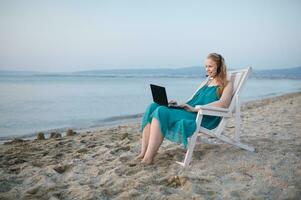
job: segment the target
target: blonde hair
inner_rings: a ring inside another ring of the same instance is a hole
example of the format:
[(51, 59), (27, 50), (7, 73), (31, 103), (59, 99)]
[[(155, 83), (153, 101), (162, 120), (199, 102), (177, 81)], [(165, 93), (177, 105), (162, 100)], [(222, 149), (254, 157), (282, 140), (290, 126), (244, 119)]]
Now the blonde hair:
[(224, 58), (219, 54), (215, 53), (211, 53), (206, 57), (209, 59), (213, 60), (217, 65), (217, 70), (216, 79), (219, 84), (218, 91), (217, 89), (217, 94), (220, 98), (222, 94), (224, 89), (228, 83), (229, 81), (227, 79), (227, 66), (226, 66)]

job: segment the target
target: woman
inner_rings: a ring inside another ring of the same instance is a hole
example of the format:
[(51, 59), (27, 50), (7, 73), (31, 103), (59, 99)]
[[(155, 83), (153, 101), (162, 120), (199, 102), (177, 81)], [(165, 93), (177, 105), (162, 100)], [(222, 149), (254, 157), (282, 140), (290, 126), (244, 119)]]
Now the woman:
[[(231, 101), (233, 89), (232, 83), (227, 80), (227, 71), (224, 59), (220, 54), (212, 53), (207, 56), (205, 63), (206, 72), (209, 77), (207, 84), (200, 88), (188, 102), (179, 105), (184, 109), (174, 109), (159, 105), (155, 103), (151, 103), (147, 108), (143, 116), (141, 124), (141, 131), (143, 131), (142, 138), (141, 152), (138, 156), (143, 164), (151, 164), (164, 138), (183, 145), (187, 150), (187, 138), (191, 136), (196, 129), (196, 125), (195, 120), (199, 109), (195, 108), (196, 105), (207, 105), (227, 108)], [(210, 129), (215, 128), (219, 123), (221, 119), (220, 117), (204, 115), (202, 119), (201, 126)], [(177, 103), (174, 101), (170, 101), (170, 103)]]

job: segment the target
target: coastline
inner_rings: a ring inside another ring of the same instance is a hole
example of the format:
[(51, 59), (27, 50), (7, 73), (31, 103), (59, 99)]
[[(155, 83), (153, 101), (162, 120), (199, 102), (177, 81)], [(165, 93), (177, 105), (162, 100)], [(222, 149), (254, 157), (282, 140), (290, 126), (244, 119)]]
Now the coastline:
[[(154, 165), (144, 166), (134, 161), (140, 150), (141, 134), (138, 130), (140, 124), (136, 122), (105, 128), (95, 129), (71, 136), (41, 140), (12, 141), (0, 146), (0, 199), (7, 199), (147, 199), (250, 199), (254, 198), (263, 199), (298, 199), (301, 195), (301, 164), (300, 160), (301, 154), (301, 91), (276, 97), (248, 102), (242, 105), (242, 122), (241, 141), (253, 145), (256, 149), (255, 153), (245, 151), (226, 144), (215, 145), (202, 143), (196, 145), (190, 169), (184, 169), (175, 162), (184, 160), (185, 151), (181, 145), (164, 140), (154, 161)], [(230, 121), (225, 130), (226, 135), (233, 135), (234, 131), (233, 121)]]
[[(1, 136), (0, 139), (0, 145), (6, 142), (16, 139), (32, 140), (36, 138), (36, 137), (39, 132), (43, 132), (47, 138), (49, 137), (51, 132), (55, 132), (59, 133), (63, 136), (65, 136), (68, 129), (71, 129), (79, 133), (91, 132), (92, 131), (101, 129), (106, 128), (113, 128), (119, 125), (124, 125), (137, 123), (141, 117), (142, 117), (143, 113), (135, 113), (137, 114), (119, 116), (115, 116), (107, 118), (101, 120), (96, 124), (92, 126), (88, 127), (68, 127), (52, 129), (39, 131), (27, 134), (20, 135), (6, 136)], [(289, 96), (300, 93), (300, 91), (296, 91), (298, 92), (294, 92), (282, 94), (274, 96), (273, 94), (265, 96), (263, 96), (257, 99), (245, 101), (242, 101), (242, 109), (244, 109), (244, 107), (250, 107), (250, 105), (254, 104), (254, 103), (258, 105), (262, 103), (265, 104), (271, 101), (275, 101), (279, 98), (286, 98), (286, 96)]]

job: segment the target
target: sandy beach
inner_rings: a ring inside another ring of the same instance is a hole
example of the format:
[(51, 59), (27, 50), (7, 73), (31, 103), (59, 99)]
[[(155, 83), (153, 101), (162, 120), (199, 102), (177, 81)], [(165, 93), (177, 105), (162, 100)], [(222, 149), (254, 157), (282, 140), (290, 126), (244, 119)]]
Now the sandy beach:
[[(0, 199), (146, 199), (301, 199), (301, 92), (276, 97), (245, 103), (242, 107), (242, 141), (255, 147), (257, 152), (250, 152), (236, 148), (227, 144), (210, 144), (200, 143), (196, 146), (190, 168), (184, 169), (175, 162), (184, 160), (185, 152), (182, 146), (165, 140), (160, 148), (153, 165), (144, 166), (134, 159), (139, 153), (141, 134), (139, 130), (139, 122), (116, 126), (111, 128), (102, 128), (70, 136), (40, 140), (17, 140), (0, 145)], [(225, 134), (230, 136), (234, 134), (233, 120), (228, 124)]]

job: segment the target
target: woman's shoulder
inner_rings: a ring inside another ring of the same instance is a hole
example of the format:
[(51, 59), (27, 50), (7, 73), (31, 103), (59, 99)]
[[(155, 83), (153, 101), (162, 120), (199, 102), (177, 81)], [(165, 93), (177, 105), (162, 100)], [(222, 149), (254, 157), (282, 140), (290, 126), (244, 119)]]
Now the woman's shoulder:
[(231, 81), (227, 81), (227, 83), (225, 87), (233, 87), (233, 82)]
[(231, 93), (232, 93), (234, 86), (233, 87), (233, 82), (232, 81), (228, 81), (225, 87), (224, 86), (224, 91), (231, 91)]

